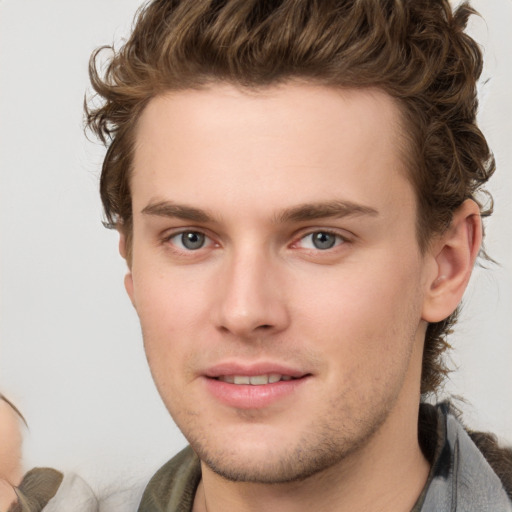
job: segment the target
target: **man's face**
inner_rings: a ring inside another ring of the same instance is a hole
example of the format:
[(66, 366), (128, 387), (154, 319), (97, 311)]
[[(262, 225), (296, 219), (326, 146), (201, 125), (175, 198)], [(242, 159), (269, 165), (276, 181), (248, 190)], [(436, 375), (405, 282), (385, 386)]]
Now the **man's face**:
[(409, 413), (417, 414), (425, 322), (421, 319), (425, 291), (433, 270), (429, 257), (420, 254), (416, 237), (416, 202), (402, 164), (399, 110), (389, 97), (378, 91), (335, 90), (319, 86), (290, 84), (258, 91), (244, 91), (221, 83), (202, 90), (176, 92), (151, 100), (139, 121), (131, 186), (134, 212), (133, 261), (126, 285), (141, 321), (148, 361), (157, 387), (173, 418), (207, 466), (230, 479), (278, 483), (308, 476), (362, 451), (385, 433), (395, 430)]

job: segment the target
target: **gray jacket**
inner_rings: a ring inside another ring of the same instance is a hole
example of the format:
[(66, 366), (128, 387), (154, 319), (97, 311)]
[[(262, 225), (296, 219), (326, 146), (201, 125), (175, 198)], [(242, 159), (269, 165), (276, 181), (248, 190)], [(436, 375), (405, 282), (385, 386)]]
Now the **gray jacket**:
[[(502, 483), (482, 453), (473, 441), (464, 428), (451, 412), (448, 404), (442, 404), (437, 407), (437, 440), (433, 462), (427, 483), (417, 503), (412, 512), (453, 512), (512, 512), (512, 504)], [(508, 469), (512, 472), (512, 467)]]

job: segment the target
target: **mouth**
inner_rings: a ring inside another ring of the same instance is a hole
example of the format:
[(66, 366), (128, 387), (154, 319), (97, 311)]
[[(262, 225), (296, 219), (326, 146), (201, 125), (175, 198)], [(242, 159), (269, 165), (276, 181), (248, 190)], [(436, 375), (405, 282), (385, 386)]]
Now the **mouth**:
[(312, 374), (282, 366), (271, 364), (251, 365), (225, 364), (211, 369), (204, 375), (206, 386), (213, 398), (223, 404), (236, 409), (263, 409), (278, 403), (283, 404), (290, 400), (297, 400), (302, 389), (309, 389), (307, 382), (311, 381)]
[(293, 377), (289, 375), (284, 375), (276, 373), (272, 373), (270, 374), (265, 374), (252, 376), (244, 375), (223, 375), (215, 378), (218, 380), (229, 384), (242, 385), (246, 385), (259, 386), (264, 385), (271, 384), (283, 381), (290, 381), (301, 377)]

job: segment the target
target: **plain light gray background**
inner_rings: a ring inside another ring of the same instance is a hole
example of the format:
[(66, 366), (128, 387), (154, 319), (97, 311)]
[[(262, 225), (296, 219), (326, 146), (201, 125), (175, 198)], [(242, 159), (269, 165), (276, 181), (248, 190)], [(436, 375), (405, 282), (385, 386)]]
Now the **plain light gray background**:
[[(117, 253), (117, 235), (102, 228), (97, 183), (104, 148), (85, 139), (82, 128), (82, 103), (87, 84), (87, 62), (92, 49), (121, 39), (127, 33), (139, 0), (0, 0), (0, 336), (0, 390), (14, 400), (29, 421), (25, 450), (27, 466), (46, 465), (77, 471), (102, 493), (146, 480), (149, 474), (185, 443), (161, 404), (146, 367), (138, 322), (121, 285), (126, 266)], [(512, 0), (480, 0), (473, 3), (487, 21), (473, 19), (470, 30), (484, 47), (487, 60), (481, 92), (480, 122), (497, 157), (498, 171), (490, 187), (496, 202), (496, 211), (487, 228), (487, 250), (502, 266), (476, 270), (466, 297), (464, 313), (454, 340), (453, 362), (460, 367), (448, 384), (446, 392), (464, 396), (468, 403), (463, 406), (467, 423), (476, 428), (489, 429), (512, 442), (512, 222), (512, 94)]]

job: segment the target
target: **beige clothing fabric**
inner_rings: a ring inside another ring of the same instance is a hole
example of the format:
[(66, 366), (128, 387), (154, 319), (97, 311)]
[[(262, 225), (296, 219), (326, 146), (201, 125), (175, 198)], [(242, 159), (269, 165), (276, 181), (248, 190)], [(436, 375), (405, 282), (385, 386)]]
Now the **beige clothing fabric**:
[(7, 512), (99, 512), (99, 505), (93, 492), (83, 479), (74, 474), (64, 474), (52, 468), (35, 468), (26, 473), (19, 487), (15, 489), (18, 497), (17, 503), (12, 505)]

